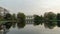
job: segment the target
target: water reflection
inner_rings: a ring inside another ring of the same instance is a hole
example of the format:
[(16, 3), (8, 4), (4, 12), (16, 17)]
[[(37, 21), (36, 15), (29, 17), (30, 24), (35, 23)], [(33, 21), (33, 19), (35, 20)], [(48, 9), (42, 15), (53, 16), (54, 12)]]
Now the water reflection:
[(17, 22), (19, 23), (12, 22), (14, 23), (10, 22), (6, 22), (5, 24), (0, 25), (0, 34), (6, 34), (6, 33), (10, 31), (8, 30), (12, 27), (15, 28), (17, 23), (17, 26), (20, 30), (20, 28), (24, 28), (25, 24), (26, 23), (21, 22), (23, 23)]
[(43, 23), (43, 21), (34, 21), (33, 25), (34, 23), (34, 26), (38, 25), (42, 25)]
[[(0, 34), (7, 34), (7, 32), (11, 31), (9, 30), (11, 27), (16, 28), (16, 26), (19, 30), (20, 29), (25, 27), (25, 25), (29, 24), (25, 22), (6, 22), (5, 24), (1, 24), (0, 27)], [(36, 24), (36, 26), (41, 25), (45, 24), (44, 25), (45, 28), (53, 29), (55, 29), (53, 28), (57, 26), (60, 27), (60, 21), (55, 22), (51, 21), (44, 22), (42, 21), (37, 21), (39, 22), (29, 23), (32, 24), (35, 26)], [(33, 22), (33, 21), (32, 20), (32, 22)]]
[(12, 25), (13, 28), (17, 27), (16, 26), (16, 22), (13, 22)]
[(57, 21), (57, 26), (60, 27), (60, 21)]
[(56, 22), (48, 21), (50, 22), (45, 22), (44, 24), (45, 28), (53, 29), (57, 24)]
[(25, 23), (21, 22), (22, 23), (18, 22), (17, 25), (18, 28), (24, 28), (25, 27)]

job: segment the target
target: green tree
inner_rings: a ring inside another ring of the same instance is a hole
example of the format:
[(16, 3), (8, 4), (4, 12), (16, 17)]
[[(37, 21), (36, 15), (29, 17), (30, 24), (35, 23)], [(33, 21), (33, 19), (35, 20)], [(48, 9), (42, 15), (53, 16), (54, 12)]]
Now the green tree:
[(37, 25), (42, 24), (42, 16), (34, 15), (34, 25)]
[(57, 16), (57, 26), (60, 27), (60, 20), (59, 22), (60, 18), (60, 13), (58, 13)]
[(17, 20), (20, 22), (25, 22), (25, 14), (24, 13), (20, 13), (20, 11), (17, 15)]
[(16, 13), (15, 15), (13, 12), (12, 17), (12, 21), (17, 21)]
[(5, 20), (12, 20), (12, 15), (9, 13), (7, 13), (4, 17)]
[(54, 21), (52, 20), (56, 20), (56, 14), (52, 12), (47, 12), (44, 14), (44, 18), (46, 21), (50, 20)]

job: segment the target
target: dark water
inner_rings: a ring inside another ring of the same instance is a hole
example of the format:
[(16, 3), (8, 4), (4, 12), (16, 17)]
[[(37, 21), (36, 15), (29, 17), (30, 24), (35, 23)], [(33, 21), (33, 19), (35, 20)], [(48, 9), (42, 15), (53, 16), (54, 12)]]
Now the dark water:
[(49, 22), (47, 22), (42, 24), (36, 25), (35, 23), (35, 25), (31, 23), (29, 24), (23, 24), (23, 25), (20, 23), (8, 23), (4, 24), (5, 26), (6, 27), (2, 29), (1, 27), (0, 29), (0, 34), (60, 34), (60, 29), (59, 25), (56, 24), (58, 23), (53, 22), (55, 23), (50, 22), (52, 23)]

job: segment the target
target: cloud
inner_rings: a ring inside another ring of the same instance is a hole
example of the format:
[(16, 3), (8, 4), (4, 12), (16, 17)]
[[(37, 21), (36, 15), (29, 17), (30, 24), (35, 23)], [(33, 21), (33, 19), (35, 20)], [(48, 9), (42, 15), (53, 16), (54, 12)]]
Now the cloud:
[[(38, 15), (44, 14), (45, 12), (52, 10), (52, 12), (55, 12), (56, 11), (59, 10), (58, 12), (60, 11), (59, 9), (60, 9), (60, 0), (2, 0), (0, 1), (0, 6), (4, 7), (10, 10), (11, 13), (18, 13), (18, 12), (22, 12), (25, 13), (26, 15), (33, 15), (33, 14), (38, 14)], [(57, 13), (57, 12), (56, 12)]]

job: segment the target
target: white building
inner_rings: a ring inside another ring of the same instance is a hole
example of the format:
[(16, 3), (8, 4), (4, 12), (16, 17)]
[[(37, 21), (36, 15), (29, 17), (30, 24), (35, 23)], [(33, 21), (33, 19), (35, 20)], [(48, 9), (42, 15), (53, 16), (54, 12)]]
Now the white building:
[(0, 7), (0, 15), (4, 16), (6, 13), (9, 13), (7, 9)]
[(25, 20), (27, 24), (31, 24), (35, 22), (32, 21), (34, 20), (34, 16), (29, 16), (31, 15), (25, 17), (27, 18)]

